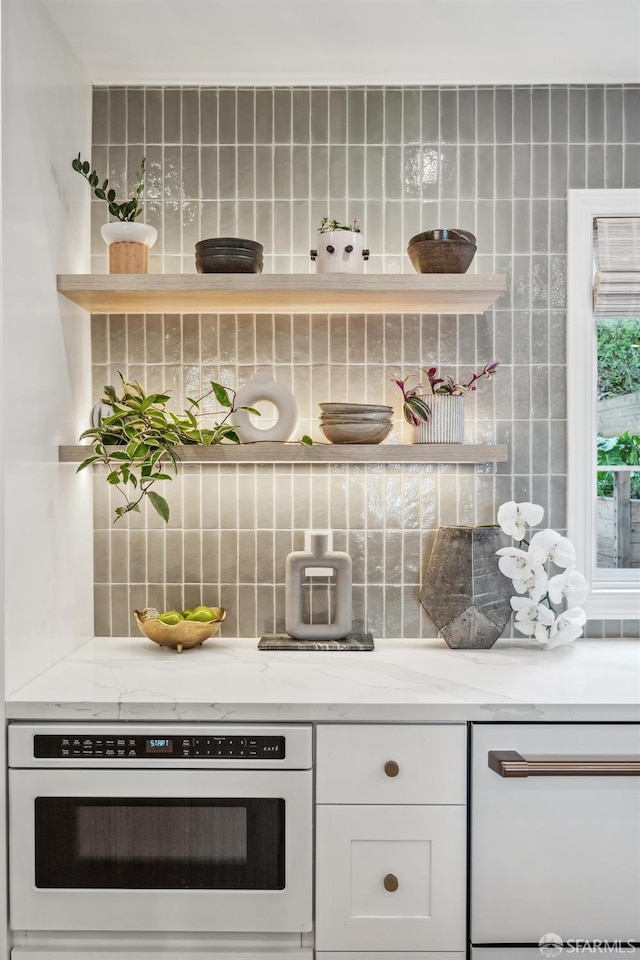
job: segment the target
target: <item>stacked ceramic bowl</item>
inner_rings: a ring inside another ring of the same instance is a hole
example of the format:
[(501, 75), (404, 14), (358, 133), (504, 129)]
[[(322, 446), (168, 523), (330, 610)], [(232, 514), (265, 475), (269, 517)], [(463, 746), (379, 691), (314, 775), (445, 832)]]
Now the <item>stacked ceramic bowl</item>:
[(202, 240), (196, 243), (196, 249), (195, 260), (198, 273), (251, 273), (258, 274), (262, 273), (263, 263), (263, 246), (256, 241), (239, 238), (228, 238), (222, 237)]
[(320, 429), (330, 443), (347, 443), (376, 444), (382, 442), (392, 430), (393, 407), (384, 405), (345, 403), (321, 403)]
[(469, 267), (477, 250), (475, 236), (470, 232), (459, 229), (448, 228), (426, 231), (411, 238), (407, 250), (408, 255), (416, 271), (420, 273), (465, 273)]

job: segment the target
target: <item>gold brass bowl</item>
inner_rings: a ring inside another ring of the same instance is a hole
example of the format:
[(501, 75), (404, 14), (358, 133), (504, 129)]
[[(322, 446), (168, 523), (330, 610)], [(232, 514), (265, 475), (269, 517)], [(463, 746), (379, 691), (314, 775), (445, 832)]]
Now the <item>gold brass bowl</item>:
[(185, 649), (200, 645), (218, 632), (219, 626), (226, 616), (226, 610), (222, 608), (212, 608), (216, 614), (216, 619), (203, 622), (185, 620), (173, 625), (165, 624), (153, 616), (149, 616), (146, 610), (140, 611), (134, 610), (133, 615), (139, 629), (143, 635), (159, 645), (174, 648), (180, 653)]

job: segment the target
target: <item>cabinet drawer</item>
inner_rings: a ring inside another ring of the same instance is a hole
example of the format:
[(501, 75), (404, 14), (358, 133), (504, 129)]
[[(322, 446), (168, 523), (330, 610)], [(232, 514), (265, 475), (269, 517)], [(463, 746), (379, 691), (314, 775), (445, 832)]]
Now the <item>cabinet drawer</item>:
[(466, 812), (464, 806), (344, 806), (324, 805), (317, 809), (316, 906), (316, 944), (318, 951), (350, 951), (464, 951), (466, 911), (465, 848)]
[(317, 729), (317, 803), (426, 804), (464, 804), (466, 800), (466, 727), (462, 725), (320, 725)]

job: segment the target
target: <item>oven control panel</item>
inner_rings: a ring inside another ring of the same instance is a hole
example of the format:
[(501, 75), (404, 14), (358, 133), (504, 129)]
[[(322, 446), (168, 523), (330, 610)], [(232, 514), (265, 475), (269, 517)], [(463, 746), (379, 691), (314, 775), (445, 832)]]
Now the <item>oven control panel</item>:
[(225, 735), (191, 736), (155, 734), (151, 736), (94, 735), (59, 735), (37, 734), (33, 736), (34, 757), (38, 759), (92, 758), (122, 760), (166, 759), (253, 760), (285, 760), (285, 736), (233, 736)]

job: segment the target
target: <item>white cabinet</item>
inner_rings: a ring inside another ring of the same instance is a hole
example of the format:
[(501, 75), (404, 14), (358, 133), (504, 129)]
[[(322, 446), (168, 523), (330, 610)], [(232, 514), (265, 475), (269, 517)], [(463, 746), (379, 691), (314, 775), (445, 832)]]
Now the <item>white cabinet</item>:
[(357, 725), (319, 725), (317, 732), (317, 774), (316, 797), (318, 803), (355, 804), (464, 804), (466, 796), (466, 729), (464, 725)]
[(410, 952), (413, 958), (435, 960), (443, 953), (451, 960), (464, 956), (466, 927), (466, 731), (463, 725), (328, 725), (317, 728), (316, 915), (316, 943), (318, 960), (347, 960), (356, 952), (360, 960), (395, 960)]

